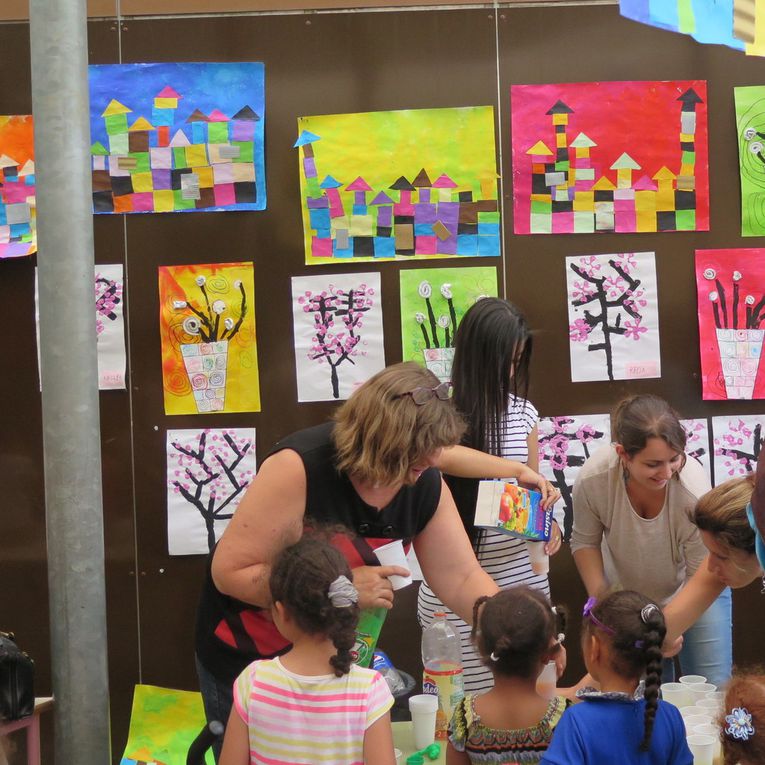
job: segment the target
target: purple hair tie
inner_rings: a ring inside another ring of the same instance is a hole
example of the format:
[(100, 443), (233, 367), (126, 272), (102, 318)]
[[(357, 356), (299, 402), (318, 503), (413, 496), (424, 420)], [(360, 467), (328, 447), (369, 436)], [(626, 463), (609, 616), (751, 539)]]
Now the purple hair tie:
[(589, 597), (584, 606), (583, 611), (583, 617), (588, 619), (593, 624), (609, 634), (614, 635), (616, 634), (614, 629), (603, 624), (592, 612), (597, 603), (597, 599), (593, 597)]

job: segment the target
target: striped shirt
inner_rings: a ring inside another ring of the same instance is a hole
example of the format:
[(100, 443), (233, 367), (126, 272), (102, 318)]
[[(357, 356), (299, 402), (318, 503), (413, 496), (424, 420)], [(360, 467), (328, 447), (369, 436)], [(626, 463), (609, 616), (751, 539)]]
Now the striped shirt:
[(363, 747), (365, 731), (392, 707), (393, 699), (385, 681), (377, 671), (352, 665), (349, 673), (338, 678), (334, 675), (306, 676), (295, 674), (286, 669), (278, 658), (255, 661), (237, 678), (234, 688), (234, 703), (238, 713), (249, 729), (250, 765), (363, 765)]
[[(547, 575), (535, 575), (532, 571), (525, 542), (498, 532), (483, 530), (480, 535), (476, 556), (483, 569), (490, 575), (501, 589), (521, 585), (525, 585), (544, 591), (549, 598), (549, 583)], [(479, 655), (474, 649), (470, 636), (471, 628), (457, 616), (442, 604), (424, 580), (418, 594), (418, 619), (423, 629), (432, 622), (434, 611), (444, 611), (447, 615), (447, 620), (460, 636), (465, 691), (473, 693), (488, 690), (493, 686), (493, 676), (490, 670), (484, 666)], [(527, 400), (519, 398), (511, 400), (500, 434), (500, 456), (526, 463), (528, 459), (528, 437), (537, 423), (538, 415), (536, 408)]]

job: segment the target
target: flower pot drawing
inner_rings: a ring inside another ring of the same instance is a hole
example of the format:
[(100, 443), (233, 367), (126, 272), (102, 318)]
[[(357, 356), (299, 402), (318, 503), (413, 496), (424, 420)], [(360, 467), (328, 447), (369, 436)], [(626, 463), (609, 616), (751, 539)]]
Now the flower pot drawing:
[(741, 399), (752, 400), (753, 393), (763, 346), (764, 329), (721, 329), (717, 328), (716, 332), (726, 391), (727, 399)]
[(224, 410), (228, 345), (228, 340), (208, 343), (181, 344), (180, 347), (185, 367), (191, 386), (198, 413), (206, 413)]
[(449, 347), (445, 348), (427, 348), (423, 350), (426, 367), (437, 376), (442, 383), (451, 379), (451, 371), (454, 355), (454, 348)]

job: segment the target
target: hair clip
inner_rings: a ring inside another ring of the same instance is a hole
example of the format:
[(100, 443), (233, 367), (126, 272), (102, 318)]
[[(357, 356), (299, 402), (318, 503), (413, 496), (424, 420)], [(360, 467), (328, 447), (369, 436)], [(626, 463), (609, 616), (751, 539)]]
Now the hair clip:
[(728, 724), (725, 730), (726, 735), (737, 740), (746, 741), (754, 735), (755, 729), (752, 723), (752, 716), (745, 707), (736, 707), (731, 710), (731, 714), (725, 716), (725, 722)]
[(490, 659), (494, 662), (498, 662), (500, 657), (495, 654), (495, 652), (492, 652), (490, 655)]
[(554, 606), (551, 606), (551, 610), (553, 614), (558, 615), (558, 612), (556, 606), (552, 605)]
[(592, 612), (597, 603), (597, 599), (593, 597), (589, 597), (584, 606), (583, 611), (583, 617), (587, 618), (590, 622), (609, 634), (614, 635), (616, 634), (614, 629), (603, 624)]
[(557, 637), (556, 642), (558, 645), (562, 645), (564, 643), (565, 639), (565, 633), (561, 632), (562, 633), (558, 633)]
[(344, 608), (352, 606), (358, 602), (358, 591), (349, 579), (343, 575), (339, 575), (330, 585), (328, 591), (328, 596), (332, 605), (337, 608)]
[(649, 603), (642, 608), (640, 613), (642, 621), (647, 625), (651, 616), (655, 611), (659, 611), (659, 607), (652, 603)]

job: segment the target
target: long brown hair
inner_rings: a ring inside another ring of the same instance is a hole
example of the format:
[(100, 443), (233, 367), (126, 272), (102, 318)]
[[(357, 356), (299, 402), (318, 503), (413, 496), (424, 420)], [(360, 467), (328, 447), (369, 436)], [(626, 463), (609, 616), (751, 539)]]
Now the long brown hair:
[(731, 549), (743, 551), (751, 555), (755, 555), (755, 534), (749, 524), (746, 514), (746, 507), (751, 499), (754, 485), (754, 476), (750, 475), (732, 479), (720, 484), (699, 498), (691, 519), (699, 529), (712, 533), (720, 543)]

